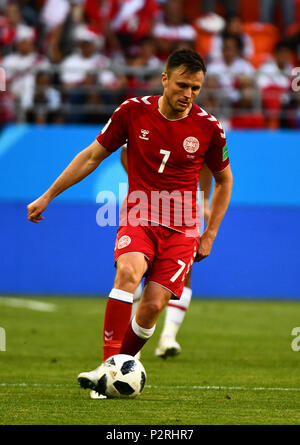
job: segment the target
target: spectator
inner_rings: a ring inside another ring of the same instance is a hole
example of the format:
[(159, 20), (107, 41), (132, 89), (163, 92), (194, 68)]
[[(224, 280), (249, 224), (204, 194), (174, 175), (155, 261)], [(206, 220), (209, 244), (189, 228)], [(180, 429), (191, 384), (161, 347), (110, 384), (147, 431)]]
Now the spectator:
[(216, 62), (222, 58), (222, 51), (223, 41), (224, 37), (228, 36), (237, 36), (241, 40), (242, 46), (241, 50), (241, 54), (244, 58), (248, 59), (252, 57), (254, 53), (254, 49), (253, 44), (251, 37), (247, 34), (243, 32), (242, 22), (239, 16), (234, 16), (227, 20), (224, 30), (220, 33), (217, 34), (212, 37), (211, 50), (209, 56), (210, 60)]
[(229, 102), (236, 102), (239, 98), (239, 93), (235, 87), (238, 80), (245, 76), (254, 76), (255, 71), (252, 65), (241, 56), (242, 46), (240, 38), (236, 36), (226, 36), (223, 41), (222, 58), (219, 62), (208, 64), (207, 69), (207, 74), (216, 76), (220, 85), (223, 96), (229, 100)]
[(165, 61), (171, 52), (177, 48), (187, 44), (193, 47), (196, 39), (196, 32), (193, 26), (192, 26), (185, 21), (183, 13), (183, 0), (167, 0), (164, 6), (163, 13), (158, 23), (154, 26), (153, 33), (158, 49), (159, 58)]
[(97, 71), (100, 74), (98, 79), (101, 85), (108, 86), (115, 84), (117, 80), (114, 74), (108, 69), (110, 61), (107, 57), (98, 52), (103, 43), (103, 37), (97, 35), (84, 26), (79, 26), (75, 32), (75, 40), (77, 44), (77, 47), (73, 54), (65, 58), (61, 64), (60, 70), (62, 84), (69, 90), (79, 85), (83, 84), (88, 73)]
[(140, 45), (135, 47), (131, 47), (129, 51), (127, 51), (126, 63), (127, 67), (133, 68), (126, 74), (127, 83), (126, 88), (127, 90), (125, 94), (124, 99), (135, 96), (148, 95), (150, 90), (152, 95), (158, 89), (158, 95), (161, 90), (161, 74), (164, 68), (160, 60), (156, 57), (155, 53), (156, 49), (153, 38), (149, 37), (145, 37), (140, 43)]
[(36, 49), (34, 41), (35, 39), (35, 33), (33, 29), (24, 25), (19, 25), (17, 31), (15, 39), (16, 45), (16, 51), (3, 58), (2, 65), (5, 70), (8, 86), (17, 101), (20, 101), (25, 91), (34, 83), (35, 73), (37, 70), (44, 69), (46, 70), (50, 68), (50, 64), (48, 59), (38, 53)]
[(271, 60), (263, 64), (259, 69), (257, 77), (257, 86), (260, 88), (262, 97), (263, 105), (268, 121), (268, 126), (272, 128), (277, 128), (279, 125), (279, 119), (280, 111), (285, 101), (288, 101), (288, 94), (291, 84), (292, 70), (293, 66), (292, 61), (292, 52), (289, 46), (285, 42), (281, 42), (276, 45), (274, 56)]
[(125, 58), (122, 52), (122, 47), (116, 34), (111, 27), (111, 22), (113, 15), (117, 13), (119, 6), (115, 0), (82, 0), (83, 2), (82, 16), (91, 30), (98, 34), (103, 35), (105, 39), (105, 51), (110, 54), (111, 58), (118, 60), (119, 59), (120, 63), (125, 63)]
[(153, 69), (155, 71), (161, 68), (162, 70), (162, 64), (160, 60), (156, 55), (157, 49), (155, 44), (155, 40), (150, 36), (144, 38), (140, 41), (139, 45), (133, 48), (131, 54), (135, 56), (131, 60), (131, 66), (138, 66), (148, 68), (149, 70)]
[(46, 0), (40, 16), (41, 23), (42, 25), (43, 49), (53, 63), (60, 63), (66, 53), (66, 47), (68, 47), (68, 42), (60, 43), (63, 38), (63, 34), (70, 10), (70, 3), (66, 0)]
[(21, 100), (21, 109), (27, 114), (26, 121), (40, 124), (49, 123), (55, 123), (62, 122), (62, 114), (60, 110), (61, 106), (61, 95), (59, 91), (52, 86), (52, 76), (46, 71), (37, 71), (35, 79), (35, 83), (31, 85), (24, 93)]
[(18, 27), (21, 25), (25, 25), (18, 3), (15, 2), (8, 4), (5, 10), (5, 15), (0, 17), (0, 46), (2, 49), (1, 51), (3, 56), (7, 55), (12, 52), (14, 48), (13, 46), (15, 39)]
[[(91, 108), (95, 109), (96, 105), (118, 103), (118, 98), (114, 97), (118, 94), (117, 89), (123, 86), (123, 80), (121, 76), (117, 77), (110, 68), (110, 62), (108, 58), (100, 53), (99, 50), (103, 42), (100, 37), (90, 30), (85, 26), (79, 26), (75, 32), (75, 39), (78, 45), (77, 50), (62, 62), (60, 68), (60, 78), (64, 88), (66, 101), (70, 106), (76, 108), (69, 113), (67, 118), (68, 122), (88, 122), (88, 116), (82, 106), (86, 104)], [(100, 122), (103, 114), (98, 113), (97, 122)], [(105, 118), (113, 111), (109, 109), (104, 114)]]
[(276, 46), (273, 58), (259, 67), (257, 78), (257, 85), (262, 89), (267, 87), (271, 85), (281, 87), (279, 88), (289, 89), (291, 80), (293, 66), (292, 61), (292, 56), (293, 54), (289, 45), (284, 42), (279, 42)]
[(211, 75), (207, 75), (205, 79), (204, 85), (199, 97), (199, 105), (203, 108), (209, 113), (220, 118), (220, 111), (222, 104), (221, 104), (219, 91), (220, 87), (217, 77)]
[(114, 109), (113, 104), (118, 102), (119, 97), (112, 97), (112, 93), (99, 88), (97, 73), (93, 72), (86, 73), (86, 75), (83, 83), (75, 88), (69, 96), (68, 101), (68, 106), (66, 110), (66, 119), (68, 123), (91, 124), (97, 124), (108, 121), (112, 110)]
[(261, 105), (260, 96), (257, 90), (254, 79), (253, 77), (247, 77), (245, 76), (240, 79), (237, 86), (239, 93), (239, 98), (235, 104), (234, 107), (231, 118), (231, 128), (241, 128), (256, 129), (265, 127), (266, 123), (265, 118), (261, 110)]
[(295, 14), (295, 0), (264, 0), (259, 2), (260, 6), (260, 21), (267, 23), (274, 23), (274, 18), (275, 6), (279, 3), (281, 7), (281, 12), (283, 16), (283, 23), (285, 29), (294, 22)]

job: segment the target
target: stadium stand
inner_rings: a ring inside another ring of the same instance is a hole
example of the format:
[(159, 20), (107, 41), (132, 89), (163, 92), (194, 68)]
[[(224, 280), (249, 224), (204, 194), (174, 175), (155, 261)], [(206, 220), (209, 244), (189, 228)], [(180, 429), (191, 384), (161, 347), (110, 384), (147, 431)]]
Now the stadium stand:
[[(240, 0), (235, 3), (235, 16), (222, 1), (212, 2), (209, 12), (206, 3), (200, 0), (129, 0), (125, 3), (120, 0), (0, 0), (0, 64), (6, 72), (6, 90), (0, 93), (0, 113), (2, 125), (10, 122), (59, 123), (69, 123), (104, 122), (119, 102), (131, 96), (160, 93), (160, 75), (165, 60), (169, 52), (178, 47), (193, 47), (202, 54), (208, 65), (206, 86), (200, 96), (199, 103), (213, 110), (215, 115), (229, 128), (279, 128), (295, 128), (299, 101), (297, 93), (292, 90), (292, 68), (298, 64), (300, 59), (300, 0), (289, 0), (289, 11), (293, 11), (293, 24), (286, 14), (286, 4), (272, 5), (271, 18), (274, 22), (260, 21), (263, 13), (260, 1)], [(241, 67), (252, 66), (254, 71), (240, 72), (231, 79), (231, 95), (229, 99), (221, 79), (232, 69), (226, 61), (222, 73), (210, 72), (210, 68), (222, 62), (224, 39), (233, 35), (240, 39), (239, 52), (236, 56)], [(282, 67), (276, 61), (276, 45), (281, 42), (283, 35), (291, 51), (291, 62)], [(26, 42), (21, 45), (33, 47), (26, 54), (20, 54), (20, 38), (21, 34)], [(277, 84), (284, 80), (285, 87)], [(266, 85), (262, 88), (261, 83), (263, 78)]]

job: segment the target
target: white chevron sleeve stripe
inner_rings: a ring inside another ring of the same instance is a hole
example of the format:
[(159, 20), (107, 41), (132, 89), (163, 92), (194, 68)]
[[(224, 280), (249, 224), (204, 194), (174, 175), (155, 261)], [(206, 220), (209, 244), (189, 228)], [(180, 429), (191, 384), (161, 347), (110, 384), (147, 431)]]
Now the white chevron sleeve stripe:
[(150, 96), (145, 96), (140, 99), (144, 102), (144, 103), (148, 105), (148, 104), (152, 104), (147, 100)]

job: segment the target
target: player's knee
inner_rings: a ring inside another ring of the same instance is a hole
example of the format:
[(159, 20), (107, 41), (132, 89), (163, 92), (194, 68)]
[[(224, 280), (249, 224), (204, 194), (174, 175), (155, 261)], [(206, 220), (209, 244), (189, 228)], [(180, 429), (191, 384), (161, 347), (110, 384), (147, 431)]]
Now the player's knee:
[(147, 310), (148, 313), (155, 314), (160, 314), (160, 312), (164, 309), (165, 305), (165, 303), (161, 300), (153, 300), (155, 301), (150, 301), (146, 302)]
[(135, 286), (135, 289), (139, 283), (141, 279), (136, 269), (132, 264), (128, 263), (121, 263), (117, 265), (117, 269), (116, 280), (122, 284), (126, 283), (130, 283)]

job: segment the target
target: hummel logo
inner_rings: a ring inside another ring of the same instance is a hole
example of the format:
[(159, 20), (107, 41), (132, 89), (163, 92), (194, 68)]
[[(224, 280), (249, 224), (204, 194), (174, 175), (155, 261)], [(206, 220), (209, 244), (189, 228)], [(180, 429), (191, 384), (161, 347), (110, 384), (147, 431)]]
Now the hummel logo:
[(145, 140), (149, 140), (150, 139), (146, 136), (149, 134), (149, 130), (141, 129), (141, 132), (143, 134), (139, 136), (140, 138)]

